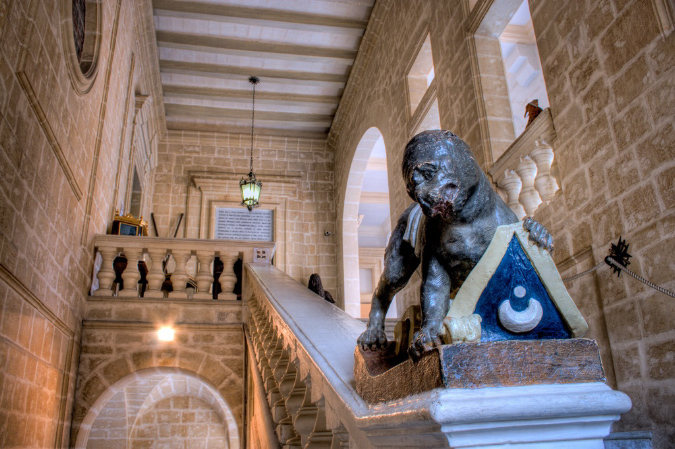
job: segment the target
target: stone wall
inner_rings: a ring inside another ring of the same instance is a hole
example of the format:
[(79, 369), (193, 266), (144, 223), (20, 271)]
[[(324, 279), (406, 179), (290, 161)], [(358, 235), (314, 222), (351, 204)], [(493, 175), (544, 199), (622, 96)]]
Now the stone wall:
[[(149, 2), (110, 1), (98, 2), (101, 20), (98, 35), (100, 42), (96, 73), (82, 85), (72, 70), (72, 36), (65, 1), (1, 0), (0, 5), (0, 284), (0, 368), (2, 389), (0, 405), (0, 447), (60, 447), (69, 434), (70, 410), (82, 308), (90, 283), (93, 264), (92, 240), (95, 233), (104, 233), (112, 218), (115, 179), (123, 164), (118, 164), (119, 157), (128, 153), (131, 114), (136, 92), (149, 94), (153, 91), (139, 61), (148, 56), (141, 24), (147, 17)], [(156, 128), (155, 99), (146, 106), (145, 112), (150, 130)], [(125, 174), (119, 184), (126, 184)]]
[[(134, 382), (142, 378), (155, 383), (138, 394), (140, 403), (157, 403), (171, 393), (193, 397), (207, 385), (214, 393), (201, 398), (222, 398), (223, 407), (231, 416), (230, 421), (236, 433), (241, 434), (243, 404), (244, 340), (242, 322), (242, 303), (237, 301), (190, 300), (176, 301), (140, 299), (90, 298), (86, 308), (72, 426), (71, 447), (87, 442), (84, 432), (93, 431), (100, 427), (97, 420), (109, 409), (115, 409), (115, 395), (122, 393), (129, 403), (129, 387), (135, 387)], [(166, 388), (154, 387), (172, 376), (187, 376), (198, 380), (203, 386), (191, 388), (189, 383), (180, 390), (177, 381), (170, 381)], [(157, 330), (162, 324), (172, 324), (176, 332), (174, 342), (158, 341)], [(133, 420), (126, 427), (129, 433), (134, 429)]]
[(158, 403), (150, 410), (139, 416), (139, 420), (130, 437), (129, 442), (129, 448), (146, 448), (179, 447), (187, 449), (217, 449), (228, 448), (227, 437), (227, 432), (224, 426), (223, 419), (208, 403), (201, 399), (192, 397), (179, 396), (164, 399)]
[[(283, 236), (285, 247), (278, 247), (277, 252), (283, 252), (284, 271), (305, 285), (313, 272), (321, 276), (325, 289), (335, 292), (336, 280), (336, 262), (334, 230), (333, 159), (323, 140), (256, 136), (254, 147), (254, 170), (258, 179), (263, 182), (260, 204), (284, 200), (285, 207), (284, 217), (285, 229)], [(241, 200), (237, 181), (248, 174), (250, 159), (250, 135), (183, 132), (170, 132), (168, 139), (159, 146), (153, 205), (154, 214), (160, 237), (174, 232), (180, 213), (187, 213), (177, 235), (196, 238), (200, 237), (199, 206), (188, 209), (188, 195), (199, 194), (191, 178), (195, 173), (207, 178), (226, 180), (221, 193), (216, 193), (211, 199), (228, 203), (237, 208)], [(205, 204), (205, 214), (211, 214), (210, 204)], [(324, 231), (330, 231), (332, 236), (324, 236)]]
[[(672, 257), (675, 246), (674, 212), (675, 136), (673, 113), (675, 106), (675, 33), (662, 37), (651, 1), (570, 2), (566, 7), (555, 1), (531, 1), (531, 10), (557, 134), (556, 155), (563, 189), (547, 207), (540, 208), (535, 217), (552, 230), (556, 239), (555, 261), (562, 263), (591, 251), (590, 267), (608, 254), (609, 246), (621, 236), (630, 243), (631, 270), (671, 290), (675, 289), (675, 263)], [(613, 372), (617, 387), (631, 397), (634, 408), (615, 426), (615, 430), (650, 429), (654, 431), (654, 447), (665, 447), (675, 436), (673, 398), (675, 394), (675, 371), (672, 359), (675, 353), (675, 323), (669, 319), (675, 312), (675, 302), (624, 274), (619, 278), (606, 266), (593, 275), (575, 281), (576, 301), (591, 314), (599, 318), (589, 323), (595, 328), (594, 337), (607, 332), (607, 346), (611, 357), (604, 357), (605, 365)]]
[[(675, 133), (672, 119), (675, 100), (675, 34), (662, 37), (652, 2), (637, 0), (577, 1), (535, 0), (529, 1), (557, 137), (554, 147), (561, 188), (549, 205), (540, 207), (534, 216), (551, 230), (557, 243), (554, 257), (565, 277), (591, 267), (602, 260), (619, 236), (627, 237), (633, 257), (630, 269), (672, 290), (675, 286), (675, 266), (671, 256), (675, 243), (673, 180), (675, 176)], [(477, 59), (472, 59), (472, 38), (468, 36), (469, 3), (427, 1), (378, 1), (328, 141), (335, 154), (336, 228), (340, 236), (348, 172), (358, 143), (365, 131), (375, 125), (384, 137), (388, 160), (392, 221), (410, 203), (400, 175), (401, 157), (415, 123), (406, 103), (406, 72), (427, 31), (430, 35), (436, 76), (431, 88), (436, 89), (442, 128), (454, 131), (469, 144), (482, 167), (487, 170), (490, 163), (484, 143), (489, 137), (479, 123), (485, 119), (478, 87)], [(653, 430), (655, 447), (663, 447), (673, 438), (672, 407), (675, 388), (673, 365), (675, 326), (672, 321), (674, 301), (625, 275), (618, 278), (607, 266), (570, 284), (570, 291), (591, 326), (591, 336), (600, 343), (609, 383), (630, 395), (634, 408), (617, 424), (616, 430)], [(342, 285), (342, 271), (338, 267), (338, 285)], [(476, 9), (490, 3), (480, 0)]]
[[(366, 130), (374, 126), (382, 133), (387, 154), (388, 173), (392, 227), (399, 215), (412, 201), (407, 194), (400, 174), (403, 151), (417, 124), (416, 117), (411, 117), (406, 83), (407, 71), (425, 37), (429, 33), (435, 69), (435, 78), (430, 89), (435, 89), (439, 102), (441, 123), (444, 128), (452, 130), (466, 140), (477, 155), (482, 154), (480, 132), (471, 81), (471, 69), (462, 26), (464, 18), (462, 8), (451, 2), (415, 1), (377, 2), (362, 45), (346, 91), (329, 136), (329, 147), (335, 152), (337, 236), (342, 235), (345, 193), (349, 171), (356, 148)], [(342, 298), (342, 266), (338, 265), (338, 286)], [(342, 259), (342, 245), (338, 244), (338, 260)]]

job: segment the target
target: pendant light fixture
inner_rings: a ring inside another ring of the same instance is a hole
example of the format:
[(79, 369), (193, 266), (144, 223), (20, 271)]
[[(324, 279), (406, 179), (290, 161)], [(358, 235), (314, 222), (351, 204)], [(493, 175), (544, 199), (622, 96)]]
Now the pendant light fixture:
[(251, 145), (250, 168), (248, 179), (242, 178), (239, 184), (242, 197), (242, 201), (241, 205), (246, 207), (250, 212), (254, 208), (259, 207), (259, 199), (263, 182), (257, 180), (253, 171), (254, 130), (255, 108), (255, 90), (256, 86), (260, 81), (259, 77), (252, 76), (249, 77), (249, 81), (253, 86), (252, 119), (251, 132)]

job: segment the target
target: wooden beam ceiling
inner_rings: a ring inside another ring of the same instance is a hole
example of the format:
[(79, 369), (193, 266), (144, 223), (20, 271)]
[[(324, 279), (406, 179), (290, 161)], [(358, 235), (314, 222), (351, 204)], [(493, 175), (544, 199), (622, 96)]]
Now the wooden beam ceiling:
[[(359, 20), (319, 14), (311, 14), (295, 11), (288, 11), (258, 7), (245, 7), (237, 5), (199, 2), (187, 2), (179, 0), (153, 0), (153, 6), (157, 15), (167, 11), (178, 13), (182, 16), (205, 18), (209, 20), (230, 21), (234, 18), (280, 22), (296, 25), (308, 25), (325, 27), (348, 28), (363, 30), (367, 27), (367, 20)], [(371, 14), (369, 9), (367, 15)]]
[(308, 2), (249, 0), (244, 7), (235, 0), (206, 1), (202, 0), (153, 0), (156, 34), (167, 124), (171, 131), (250, 132), (243, 124), (251, 118), (251, 111), (246, 105), (251, 98), (252, 88), (247, 81), (249, 76), (256, 75), (262, 80), (256, 89), (256, 134), (313, 138), (326, 138), (370, 15), (374, 0), (355, 0), (348, 2), (313, 0)]

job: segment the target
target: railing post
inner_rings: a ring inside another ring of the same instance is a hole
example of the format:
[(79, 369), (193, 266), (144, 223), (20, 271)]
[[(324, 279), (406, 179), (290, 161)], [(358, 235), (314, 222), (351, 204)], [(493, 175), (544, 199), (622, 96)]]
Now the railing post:
[(97, 278), (99, 282), (99, 288), (93, 292), (94, 296), (113, 296), (112, 284), (115, 278), (115, 273), (113, 269), (113, 261), (118, 253), (117, 249), (113, 247), (99, 247), (99, 252), (102, 258), (102, 262), (101, 267), (97, 275)]
[(516, 171), (521, 179), (522, 183), (522, 187), (519, 199), (525, 210), (528, 216), (532, 216), (541, 202), (538, 192), (534, 189), (534, 181), (537, 171), (537, 166), (529, 156), (526, 156), (521, 158), (520, 162), (516, 168)]
[(194, 296), (195, 299), (212, 299), (213, 297), (212, 293), (210, 293), (210, 288), (213, 283), (214, 278), (211, 271), (211, 266), (215, 256), (214, 251), (198, 251), (196, 252), (199, 264), (199, 271), (196, 278), (198, 289)]
[(308, 438), (308, 443), (305, 447), (305, 449), (331, 449), (333, 438), (333, 434), (331, 430), (327, 429), (325, 410), (325, 399), (321, 398), (316, 404), (317, 412), (313, 429)]
[(172, 250), (172, 254), (175, 260), (176, 267), (171, 276), (173, 291), (168, 294), (169, 298), (176, 299), (186, 299), (187, 295), (186, 288), (188, 277), (186, 270), (186, 264), (191, 256), (191, 252), (188, 250)]
[(519, 201), (520, 192), (522, 186), (522, 182), (518, 175), (512, 170), (506, 170), (501, 178), (497, 182), (498, 186), (506, 191), (508, 200), (507, 204), (514, 213), (515, 213), (519, 220), (522, 220), (526, 215), (525, 211)]
[(349, 434), (344, 425), (340, 424), (340, 425), (332, 430), (333, 436), (332, 440), (331, 449), (349, 449)]
[(162, 262), (166, 256), (166, 249), (149, 248), (148, 251), (151, 261), (151, 265), (147, 277), (148, 283), (148, 287), (144, 295), (147, 298), (163, 298), (165, 294), (161, 291), (161, 287), (165, 278), (164, 271), (163, 272)]
[(234, 264), (238, 257), (238, 253), (230, 253), (221, 251), (220, 256), (219, 256), (223, 263), (223, 271), (220, 277), (221, 291), (218, 299), (225, 299), (236, 300), (236, 296), (233, 292), (236, 281), (236, 276), (234, 273), (233, 268)]
[(553, 148), (544, 141), (536, 140), (534, 148), (530, 155), (534, 161), (537, 167), (537, 175), (534, 182), (535, 187), (544, 203), (548, 203), (553, 197), (555, 193), (559, 188), (555, 179), (551, 174), (551, 168), (554, 158)]
[(311, 381), (308, 377), (305, 381), (306, 386), (304, 398), (302, 403), (294, 417), (294, 422), (297, 433), (299, 434), (302, 440), (302, 444), (303, 448), (306, 447), (307, 442), (315, 424), (318, 410), (315, 404), (311, 402)]
[(142, 255), (142, 250), (139, 248), (124, 248), (124, 254), (127, 260), (127, 265), (121, 275), (124, 282), (124, 288), (119, 293), (119, 297), (138, 297), (138, 283), (141, 277), (141, 275), (138, 269), (138, 263)]

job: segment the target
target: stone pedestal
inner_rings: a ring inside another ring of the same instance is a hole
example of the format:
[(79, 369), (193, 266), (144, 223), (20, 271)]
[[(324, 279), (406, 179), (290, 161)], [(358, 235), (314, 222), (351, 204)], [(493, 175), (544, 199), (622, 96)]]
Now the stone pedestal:
[(620, 419), (620, 414), (628, 411), (631, 407), (630, 399), (623, 393), (613, 390), (603, 383), (584, 383), (561, 385), (540, 385), (476, 389), (439, 389), (437, 399), (431, 406), (430, 411), (433, 420), (440, 424), (451, 448), (530, 448), (553, 449), (566, 448), (585, 449), (604, 449), (603, 438), (609, 434), (612, 423)]

